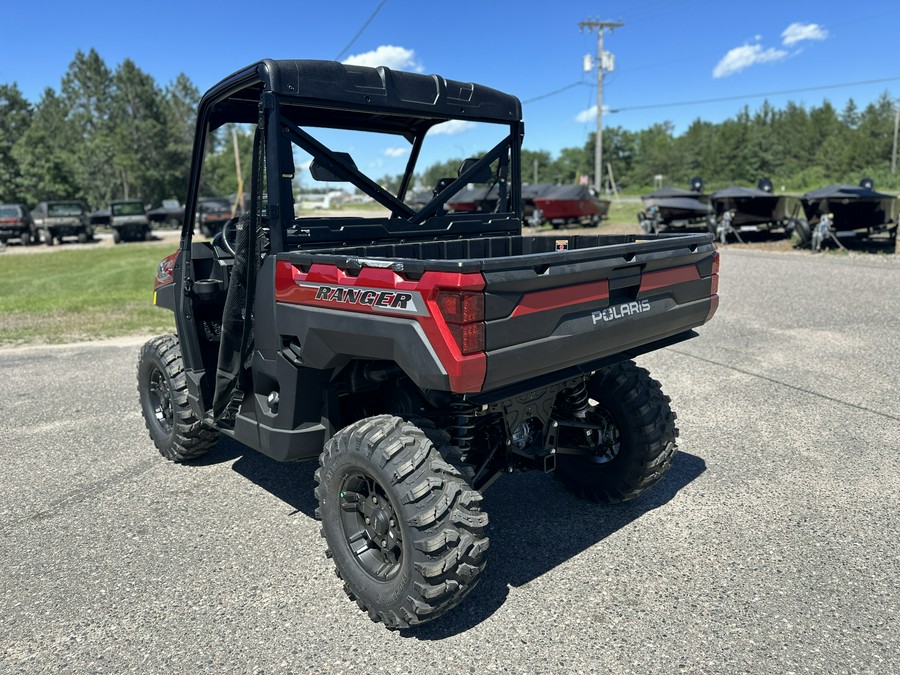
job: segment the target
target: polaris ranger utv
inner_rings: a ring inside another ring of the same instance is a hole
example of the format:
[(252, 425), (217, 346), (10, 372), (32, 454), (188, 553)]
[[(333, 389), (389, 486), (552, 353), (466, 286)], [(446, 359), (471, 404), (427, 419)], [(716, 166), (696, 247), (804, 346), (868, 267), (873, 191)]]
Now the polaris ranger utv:
[[(200, 457), (224, 434), (279, 461), (319, 459), (315, 491), (325, 544), (348, 595), (373, 619), (396, 629), (434, 619), (459, 603), (476, 583), (485, 563), (487, 515), (481, 508), (481, 493), (503, 473), (533, 469), (554, 473), (577, 494), (606, 503), (632, 499), (658, 482), (669, 467), (676, 448), (675, 416), (657, 382), (631, 358), (690, 338), (716, 311), (719, 260), (710, 234), (523, 236), (520, 175), (521, 109), (518, 98), (468, 82), (333, 62), (265, 60), (231, 75), (201, 99), (181, 247), (158, 266), (154, 303), (175, 312), (177, 334), (154, 338), (142, 348), (137, 369), (140, 400), (150, 435), (164, 458), (180, 463)], [(255, 126), (250, 209), (209, 243), (191, 239), (207, 133), (231, 121)], [(462, 161), (458, 175), (440, 179), (429, 202), (416, 208), (403, 203), (429, 130), (460, 121), (490, 128), (499, 138), (485, 154)], [(384, 216), (294, 217), (295, 152), (313, 157), (308, 173), (318, 180), (347, 182), (385, 208)], [(330, 147), (320, 139), (336, 131), (367, 132), (383, 142), (409, 144), (406, 169), (397, 189), (389, 192), (360, 170), (345, 145)], [(498, 186), (499, 200), (491, 213), (445, 213), (448, 199), (471, 182)]]

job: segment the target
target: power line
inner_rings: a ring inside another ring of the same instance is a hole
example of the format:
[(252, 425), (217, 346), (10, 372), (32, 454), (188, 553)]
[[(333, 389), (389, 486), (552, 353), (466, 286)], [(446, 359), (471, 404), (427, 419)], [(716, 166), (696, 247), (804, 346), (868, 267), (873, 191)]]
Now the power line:
[(522, 104), (527, 104), (550, 97), (581, 85), (588, 86), (588, 84), (582, 80), (580, 80), (550, 92), (522, 101)]
[(863, 85), (886, 83), (900, 80), (900, 76), (834, 84), (758, 93), (714, 98), (631, 106), (626, 106), (608, 110), (611, 114), (630, 111), (656, 109), (680, 106), (696, 105), (712, 103), (782, 95), (826, 90)]
[(386, 4), (387, 0), (381, 0), (381, 1), (351, 40), (335, 58), (338, 61), (342, 59), (352, 47), (355, 42), (361, 35), (385, 4)]

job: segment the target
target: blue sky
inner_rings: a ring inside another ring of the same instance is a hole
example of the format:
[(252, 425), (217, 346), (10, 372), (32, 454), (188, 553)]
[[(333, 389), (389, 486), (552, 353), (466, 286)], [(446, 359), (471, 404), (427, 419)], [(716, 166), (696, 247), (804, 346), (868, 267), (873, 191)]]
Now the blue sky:
[[(813, 0), (730, 2), (706, 0), (633, 0), (538, 2), (387, 0), (343, 57), (476, 82), (515, 94), (525, 102), (526, 148), (557, 152), (561, 147), (581, 146), (594, 127), (593, 117), (585, 114), (596, 101), (595, 77), (582, 72), (582, 56), (595, 51), (596, 35), (579, 32), (578, 22), (586, 19), (621, 20), (625, 25), (606, 36), (606, 49), (615, 55), (617, 69), (606, 77), (603, 103), (619, 112), (605, 116), (605, 125), (639, 129), (668, 119), (680, 133), (697, 117), (717, 122), (734, 114), (746, 103), (754, 110), (763, 101), (748, 94), (900, 77), (897, 47), (900, 42), (900, 2), (879, 0), (862, 3)], [(16, 82), (28, 98), (36, 102), (45, 87), (57, 88), (76, 50), (95, 48), (111, 68), (128, 57), (163, 85), (184, 71), (202, 92), (222, 77), (261, 58), (336, 58), (379, 5), (381, 0), (316, 2), (294, 1), (192, 3), (183, 1), (62, 3), (35, 0), (25, 3), (6, 3), (0, 14), (6, 28), (0, 54), (0, 82)], [(777, 107), (791, 100), (811, 106), (827, 98), (840, 109), (851, 96), (861, 107), (886, 90), (900, 98), (900, 81), (767, 97)], [(465, 131), (443, 137), (434, 151), (472, 151), (485, 148), (481, 139)], [(404, 161), (395, 148), (384, 149), (385, 171), (400, 170)], [(669, 103), (736, 96), (725, 102), (676, 106)], [(564, 92), (531, 102), (527, 101), (570, 85)], [(653, 104), (668, 104), (663, 108), (636, 109)]]

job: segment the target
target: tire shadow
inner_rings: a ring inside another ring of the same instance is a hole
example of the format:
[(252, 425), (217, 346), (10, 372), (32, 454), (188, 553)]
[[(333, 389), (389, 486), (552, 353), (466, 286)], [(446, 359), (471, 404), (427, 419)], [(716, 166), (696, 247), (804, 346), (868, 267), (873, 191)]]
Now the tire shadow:
[[(467, 631), (491, 617), (504, 603), (511, 587), (523, 586), (600, 542), (645, 514), (666, 504), (685, 487), (705, 472), (706, 464), (701, 457), (680, 451), (674, 457), (670, 470), (659, 484), (635, 500), (615, 505), (596, 504), (577, 498), (549, 475), (533, 472), (503, 476), (484, 495), (483, 508), (490, 516), (488, 562), (477, 587), (459, 606), (433, 622), (399, 632), (402, 636), (424, 640), (441, 640)], [(232, 469), (293, 508), (292, 515), (299, 513), (315, 519), (314, 476), (318, 462), (281, 463), (276, 462), (231, 439), (223, 437), (213, 451), (191, 465), (201, 467), (235, 460)]]

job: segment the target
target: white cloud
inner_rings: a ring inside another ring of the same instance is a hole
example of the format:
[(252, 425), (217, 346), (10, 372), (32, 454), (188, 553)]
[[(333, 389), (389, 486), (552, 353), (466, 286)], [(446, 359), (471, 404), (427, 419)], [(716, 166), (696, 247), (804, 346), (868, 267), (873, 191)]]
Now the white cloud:
[[(576, 114), (575, 120), (582, 123), (595, 121), (597, 114), (597, 106), (595, 105)], [(609, 113), (609, 107), (604, 104), (603, 109), (604, 114)]]
[(455, 135), (463, 133), (475, 127), (475, 123), (470, 121), (454, 119), (439, 124), (433, 127), (429, 131), (429, 135)]
[(745, 45), (732, 49), (719, 61), (713, 71), (713, 78), (723, 78), (742, 71), (755, 64), (778, 61), (787, 57), (789, 53), (784, 50), (773, 48), (764, 49), (760, 44), (745, 44)]
[(783, 45), (788, 47), (802, 41), (811, 40), (821, 41), (827, 39), (829, 33), (825, 28), (815, 23), (803, 24), (796, 22), (789, 25), (781, 34)]
[(416, 59), (414, 50), (392, 45), (382, 45), (371, 51), (350, 56), (342, 62), (346, 64), (374, 67), (383, 66), (393, 69), (421, 72), (424, 70), (422, 66)]
[(401, 158), (405, 156), (409, 153), (409, 148), (403, 147), (389, 147), (384, 150), (384, 156), (391, 158)]

